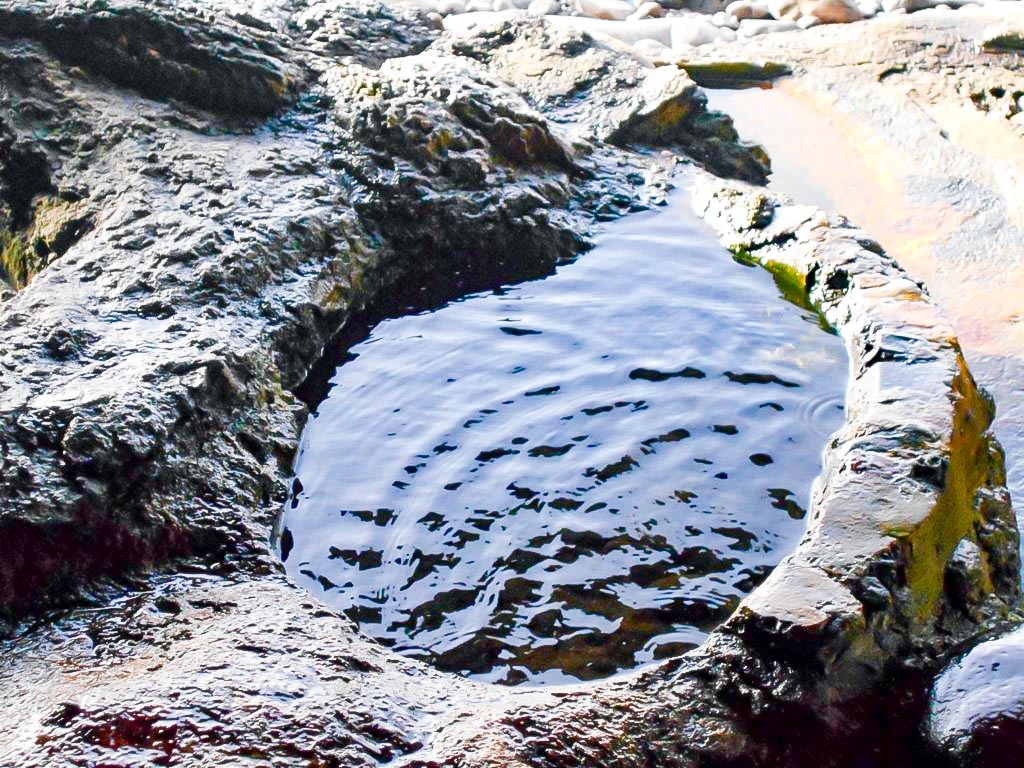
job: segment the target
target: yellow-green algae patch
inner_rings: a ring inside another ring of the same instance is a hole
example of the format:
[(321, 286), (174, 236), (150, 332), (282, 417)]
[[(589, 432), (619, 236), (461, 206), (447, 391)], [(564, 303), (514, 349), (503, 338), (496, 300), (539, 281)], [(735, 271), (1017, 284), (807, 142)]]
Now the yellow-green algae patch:
[(720, 62), (680, 62), (679, 67), (685, 70), (689, 77), (704, 88), (742, 88), (763, 86), (778, 78), (791, 74), (791, 70), (785, 65), (774, 62), (766, 62), (762, 63), (742, 61)]
[(42, 260), (29, 244), (26, 235), (15, 233), (8, 229), (1, 229), (0, 234), (0, 269), (5, 280), (14, 288), (19, 290), (25, 286), (31, 278), (43, 265)]
[(785, 300), (815, 314), (822, 329), (835, 334), (835, 328), (829, 323), (821, 309), (810, 297), (806, 273), (790, 264), (772, 259), (761, 258), (746, 248), (732, 248), (733, 257), (739, 262), (751, 266), (758, 266), (765, 269), (771, 274), (777, 288)]

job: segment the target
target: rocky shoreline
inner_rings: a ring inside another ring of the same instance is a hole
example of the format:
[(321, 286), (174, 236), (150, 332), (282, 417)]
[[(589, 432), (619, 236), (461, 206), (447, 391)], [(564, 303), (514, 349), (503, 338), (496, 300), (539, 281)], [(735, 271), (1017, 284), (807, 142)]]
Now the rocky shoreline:
[[(562, 765), (823, 765), (816, 750), (831, 740), (853, 745), (878, 724), (864, 714), (890, 681), (933, 672), (956, 648), (1013, 617), (1019, 582), (1018, 540), (989, 401), (973, 382), (952, 330), (926, 293), (871, 238), (838, 216), (795, 204), (763, 188), (769, 164), (762, 150), (741, 143), (728, 118), (709, 112), (695, 80), (675, 63), (654, 66), (610, 38), (526, 13), (487, 18), (443, 35), (422, 13), (373, 4), (280, 1), (249, 10), (232, 2), (18, 2), (0, 1), (0, 224), (8, 289), (0, 299), (0, 605), (11, 629), (0, 662), (0, 764), (5, 765)], [(368, 640), (285, 578), (270, 541), (308, 404), (297, 396), (330, 342), (353, 316), (407, 311), (503, 282), (541, 275), (583, 250), (601, 222), (659, 203), (670, 183), (693, 184), (695, 206), (728, 246), (758, 260), (806, 293), (844, 335), (854, 364), (847, 426), (830, 442), (804, 542), (698, 651), (623, 679), (577, 688), (519, 691), (474, 684), (396, 656)], [(778, 722), (801, 723), (789, 737), (779, 736)]]

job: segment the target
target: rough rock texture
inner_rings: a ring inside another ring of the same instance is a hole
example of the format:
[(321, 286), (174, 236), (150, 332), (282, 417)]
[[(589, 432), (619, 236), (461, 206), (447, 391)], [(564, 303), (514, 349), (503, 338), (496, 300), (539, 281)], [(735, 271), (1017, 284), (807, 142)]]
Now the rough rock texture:
[(530, 102), (577, 141), (598, 141), (621, 145), (680, 147), (689, 156), (723, 175), (764, 183), (770, 168), (769, 159), (759, 147), (741, 143), (728, 116), (706, 110), (706, 99), (693, 81), (676, 67), (646, 67), (634, 56), (624, 55), (623, 47), (611, 38), (596, 37), (562, 24), (540, 23), (524, 14), (496, 19), (486, 18), (479, 23), (456, 17), (451, 26), (456, 35), (444, 45), (457, 53), (469, 47), (466, 55), (478, 57), (526, 95)]
[[(775, 271), (783, 282), (802, 287), (849, 342), (852, 362), (846, 425), (829, 443), (824, 471), (816, 487), (808, 533), (798, 550), (784, 561), (727, 624), (743, 624), (747, 611), (798, 641), (805, 631), (829, 625), (839, 632), (838, 647), (816, 651), (823, 663), (842, 662), (831, 674), (850, 680), (883, 673), (886, 656), (937, 655), (946, 639), (969, 634), (985, 597), (966, 610), (965, 593), (956, 579), (960, 561), (955, 554), (967, 548), (985, 550), (975, 596), (996, 594), (1011, 600), (1017, 595), (1019, 566), (1016, 526), (1002, 470), (1001, 450), (986, 431), (992, 416), (991, 403), (970, 377), (951, 329), (920, 286), (909, 279), (866, 234), (813, 208), (780, 205), (777, 200), (741, 189), (715, 191), (697, 195), (695, 203), (731, 248)], [(825, 611), (819, 607), (824, 588), (830, 596)], [(862, 504), (869, 498), (872, 512), (866, 514)]]
[[(0, 605), (10, 620), (78, 601), (48, 622), (16, 624), (0, 655), (0, 766), (184, 765), (435, 766), (843, 765), (850, 746), (892, 726), (877, 714), (878, 684), (927, 667), (934, 656), (1002, 616), (1017, 590), (1016, 532), (1004, 493), (1001, 456), (988, 432), (992, 406), (975, 387), (949, 329), (928, 298), (878, 247), (846, 222), (693, 169), (697, 206), (730, 245), (781, 269), (796, 291), (818, 303), (848, 341), (855, 372), (847, 426), (830, 446), (804, 542), (722, 628), (694, 653), (615, 682), (553, 690), (509, 691), (435, 672), (359, 638), (350, 622), (323, 608), (283, 576), (268, 544), (306, 408), (296, 395), (325, 346), (352, 313), (401, 311), (502, 280), (540, 274), (583, 249), (593, 222), (641, 208), (662, 195), (665, 158), (610, 146), (615, 134), (573, 130), (568, 117), (577, 98), (615, 99), (615, 125), (635, 144), (668, 142), (713, 170), (756, 178), (757, 155), (721, 130), (694, 132), (704, 104), (685, 75), (651, 81), (635, 60), (580, 35), (564, 37), (576, 58), (606, 61), (591, 76), (551, 77), (529, 94), (501, 51), (521, 40), (523, 61), (543, 60), (546, 27), (513, 22), (489, 36), (441, 39), (424, 55), (420, 21), (401, 27), (385, 7), (281, 1), (245, 11), (231, 3), (0, 2), (5, 34), (0, 39), (0, 191), (6, 234), (39, 256), (0, 302)], [(71, 51), (67, 29), (86, 30), (91, 40)], [(119, 580), (108, 579), (156, 563), (166, 570)]]
[(457, 79), (462, 98), (450, 103), (437, 91), (454, 73), (413, 74), (415, 58), (375, 74), (354, 60), (339, 65), (312, 56), (308, 78), (319, 80), (294, 108), (264, 123), (246, 123), (147, 99), (64, 67), (34, 42), (7, 38), (0, 52), (6, 76), (2, 120), (12, 150), (4, 156), (9, 232), (34, 255), (27, 269), (11, 275), (22, 286), (36, 269), (50, 265), (3, 306), (2, 509), (0, 513), (0, 605), (13, 614), (68, 591), (81, 576), (102, 575), (176, 554), (229, 550), (267, 560), (265, 533), (277, 511), (304, 407), (291, 395), (349, 311), (360, 308), (400, 281), (434, 283), (453, 293), (513, 276), (536, 275), (583, 248), (584, 223), (572, 211), (588, 206), (610, 216), (639, 204), (640, 190), (603, 201), (601, 173), (577, 162), (540, 117), (509, 87), (485, 78), (479, 65), (466, 58)]
[[(1024, 275), (1024, 196), (1024, 63), (1019, 52), (1024, 10), (1020, 3), (998, 3), (981, 8), (928, 12), (897, 20), (877, 19), (869, 24), (814, 29), (794, 39), (766, 38), (708, 50), (684, 65), (697, 80), (699, 72), (733, 71), (737, 60), (777, 62), (793, 74), (776, 89), (777, 111), (764, 98), (750, 111), (753, 120), (768, 120), (791, 109), (796, 127), (774, 144), (764, 135), (750, 135), (764, 142), (776, 165), (803, 168), (802, 189), (822, 189), (834, 204), (865, 227), (911, 273), (924, 280), (957, 329), (966, 356), (979, 382), (993, 394), (999, 414), (993, 428), (1007, 451), (1008, 487), (1016, 500), (1024, 493), (1024, 332), (1019, 311)], [(1023, 748), (1020, 706), (1010, 670), (1024, 661), (1017, 629), (1005, 641), (993, 640), (950, 666), (936, 684), (927, 731), (934, 743), (960, 765), (992, 764)], [(947, 576), (964, 600), (985, 582), (969, 546), (955, 554), (957, 565)], [(982, 674), (987, 660), (998, 659), (1001, 668)]]

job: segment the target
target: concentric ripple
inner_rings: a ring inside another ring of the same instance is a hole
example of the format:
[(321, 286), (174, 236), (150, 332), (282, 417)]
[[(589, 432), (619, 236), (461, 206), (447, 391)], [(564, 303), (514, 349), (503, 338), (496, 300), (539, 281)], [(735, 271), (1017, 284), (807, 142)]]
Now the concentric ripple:
[(848, 361), (839, 339), (821, 330), (817, 317), (782, 300), (768, 273), (735, 262), (690, 215), (685, 197), (676, 193), (665, 210), (632, 216), (611, 226), (594, 250), (546, 279), (469, 297), (434, 311), (381, 322), (335, 373), (331, 390), (305, 431), (296, 467), (296, 493), (283, 518), (282, 553), (290, 573), (327, 603), (346, 612), (372, 637), (439, 667), (489, 681), (546, 683), (598, 678), (691, 648), (701, 641), (800, 539), (809, 492), (826, 438), (841, 422)]

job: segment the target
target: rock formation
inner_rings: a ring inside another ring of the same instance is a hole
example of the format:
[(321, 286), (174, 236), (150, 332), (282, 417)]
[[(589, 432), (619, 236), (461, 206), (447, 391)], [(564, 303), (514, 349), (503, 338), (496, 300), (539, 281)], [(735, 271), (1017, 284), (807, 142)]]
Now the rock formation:
[[(442, 33), (420, 12), (362, 1), (275, 0), (247, 6), (228, 0), (0, 0), (0, 264), (7, 284), (0, 301), (0, 611), (10, 631), (0, 663), (0, 765), (228, 765), (248, 760), (276, 765), (822, 765), (821, 749), (902, 731), (875, 711), (946, 653), (1006, 617), (1018, 594), (1017, 532), (1005, 487), (1002, 453), (989, 432), (993, 404), (973, 382), (953, 332), (927, 294), (871, 238), (846, 220), (767, 192), (765, 152), (741, 142), (727, 117), (709, 112), (697, 83), (678, 65), (657, 67), (599, 29), (517, 12)], [(699, 650), (623, 679), (575, 690), (509, 690), (472, 683), (406, 660), (358, 636), (350, 622), (319, 605), (284, 576), (272, 545), (272, 525), (287, 496), (296, 441), (312, 401), (304, 384), (350, 316), (408, 311), (503, 282), (541, 275), (583, 250), (601, 222), (659, 203), (678, 164), (695, 187), (694, 205), (731, 249), (764, 264), (818, 305), (847, 342), (854, 368), (847, 425), (830, 443), (804, 542)], [(804, 14), (837, 22), (844, 9), (815, 2)], [(750, 64), (744, 74), (782, 70)]]

